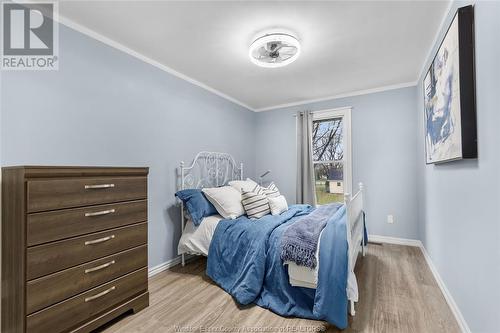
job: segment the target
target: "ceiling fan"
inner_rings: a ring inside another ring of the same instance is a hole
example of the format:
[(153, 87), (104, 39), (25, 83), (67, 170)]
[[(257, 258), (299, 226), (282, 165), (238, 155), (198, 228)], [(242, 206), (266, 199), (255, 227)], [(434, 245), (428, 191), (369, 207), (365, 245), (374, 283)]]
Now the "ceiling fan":
[(289, 34), (279, 33), (274, 33), (272, 34), (267, 34), (258, 38), (251, 44), (249, 54), (251, 61), (259, 66), (269, 68), (286, 66), (296, 60), (300, 53), (300, 45), (297, 39)]

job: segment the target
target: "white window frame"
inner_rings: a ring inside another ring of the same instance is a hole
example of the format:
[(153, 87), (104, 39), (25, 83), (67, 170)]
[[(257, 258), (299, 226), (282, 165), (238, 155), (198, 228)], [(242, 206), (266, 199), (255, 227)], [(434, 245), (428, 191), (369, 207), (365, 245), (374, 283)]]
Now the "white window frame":
[(336, 118), (342, 118), (343, 121), (344, 147), (343, 170), (344, 194), (352, 194), (352, 144), (351, 121), (351, 115), (352, 107), (342, 107), (333, 109), (321, 110), (312, 112), (313, 116), (313, 121), (318, 121), (331, 119)]

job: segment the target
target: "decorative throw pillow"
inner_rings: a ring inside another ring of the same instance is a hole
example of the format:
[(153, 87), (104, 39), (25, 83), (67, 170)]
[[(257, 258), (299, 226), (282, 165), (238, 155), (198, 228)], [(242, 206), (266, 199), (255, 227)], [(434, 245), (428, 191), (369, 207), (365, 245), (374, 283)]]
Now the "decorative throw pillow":
[(238, 180), (230, 181), (228, 184), (233, 187), (241, 193), (254, 191), (255, 188), (260, 186), (256, 183), (256, 182), (249, 178), (245, 179), (247, 180)]
[(271, 182), (267, 188), (263, 188), (263, 191), (265, 195), (269, 198), (274, 197), (272, 198), (277, 197), (281, 195), (277, 187), (274, 182)]
[(268, 197), (269, 207), (270, 205), (270, 210), (272, 215), (279, 215), (284, 212), (288, 210), (288, 207), (286, 199), (283, 195), (280, 195), (276, 197)]
[(242, 205), (241, 200), (242, 195), (239, 191), (234, 188), (230, 186), (221, 186), (223, 187), (211, 188), (204, 188), (202, 191), (210, 202), (214, 205), (217, 211), (220, 215), (226, 219), (235, 219), (246, 213)]
[(217, 211), (213, 204), (209, 202), (200, 189), (185, 189), (187, 190), (182, 190), (175, 193), (175, 196), (182, 200), (185, 207), (195, 226), (199, 226), (204, 217), (205, 217), (217, 214)]
[(242, 192), (242, 204), (245, 210), (248, 217), (254, 219), (260, 218), (270, 213), (270, 209), (268, 199), (266, 195), (253, 192)]
[(253, 188), (250, 192), (255, 192), (253, 193), (265, 195), (265, 190), (267, 189), (263, 187), (258, 184), (255, 184), (255, 186)]

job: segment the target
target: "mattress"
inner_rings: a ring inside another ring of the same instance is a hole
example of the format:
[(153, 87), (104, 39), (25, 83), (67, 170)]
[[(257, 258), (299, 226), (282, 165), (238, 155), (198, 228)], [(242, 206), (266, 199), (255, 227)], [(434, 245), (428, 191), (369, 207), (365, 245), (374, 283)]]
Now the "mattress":
[(315, 269), (312, 269), (304, 266), (300, 266), (293, 262), (285, 262), (286, 265), (288, 265), (289, 280), (291, 285), (298, 287), (303, 287), (315, 289), (317, 286), (317, 280), (319, 265), (319, 263)]

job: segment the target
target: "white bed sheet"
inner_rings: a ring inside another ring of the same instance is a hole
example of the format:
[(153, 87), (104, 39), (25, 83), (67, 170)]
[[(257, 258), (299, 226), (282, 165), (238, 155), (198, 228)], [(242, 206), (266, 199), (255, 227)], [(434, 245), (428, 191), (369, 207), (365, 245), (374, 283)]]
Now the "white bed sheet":
[(178, 249), (178, 254), (198, 254), (208, 256), (208, 250), (216, 228), (218, 224), (223, 218), (219, 215), (212, 215), (214, 216), (204, 217), (201, 223), (197, 228), (193, 223), (191, 219), (188, 219), (179, 242)]

